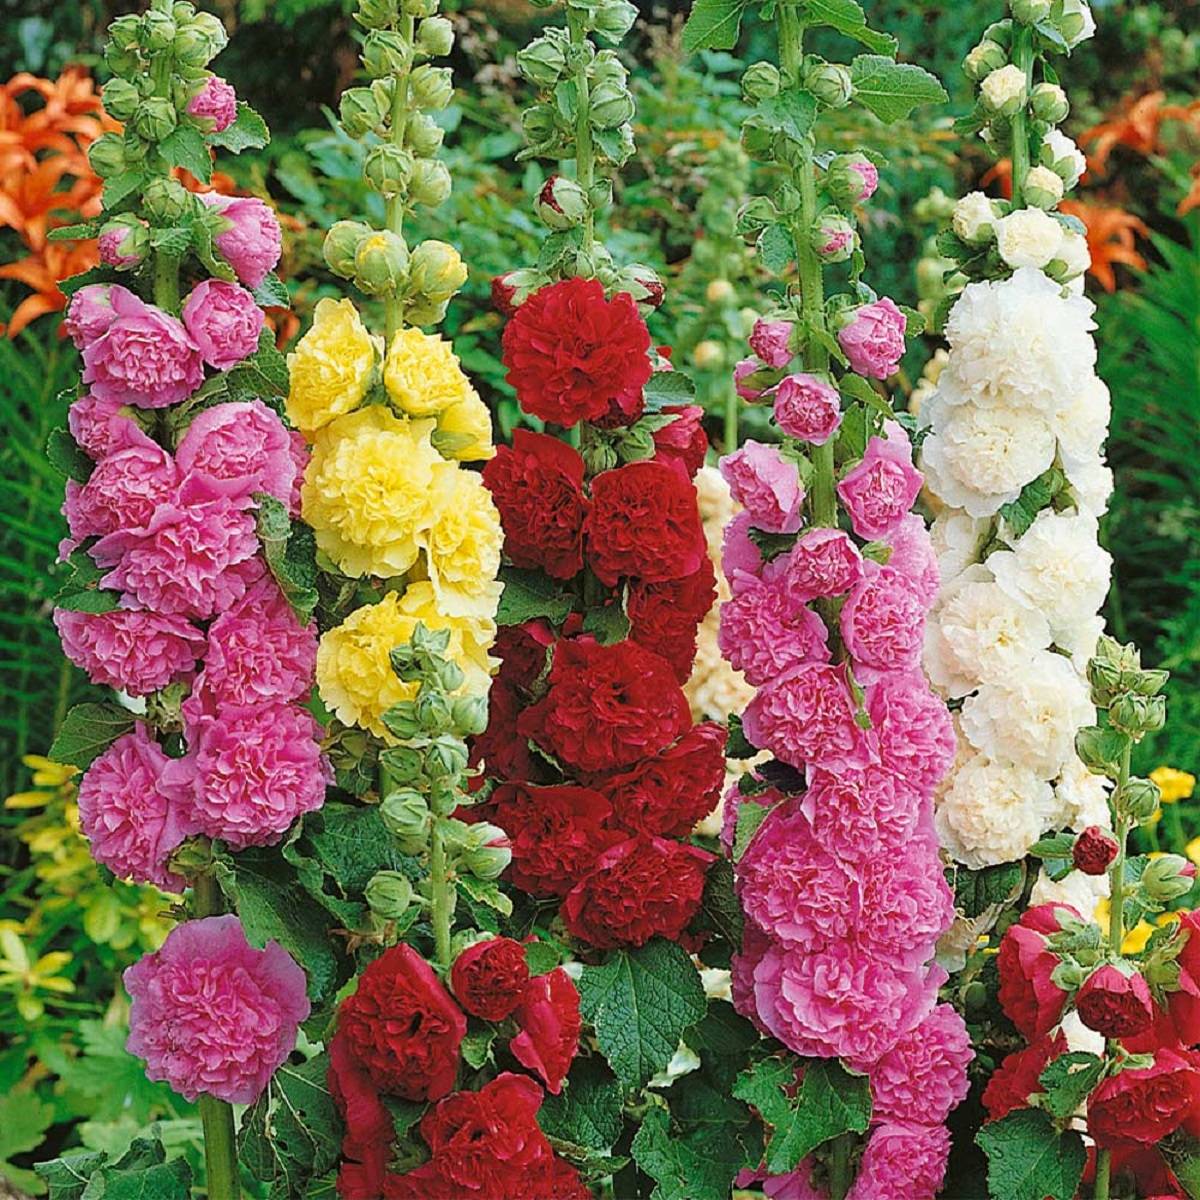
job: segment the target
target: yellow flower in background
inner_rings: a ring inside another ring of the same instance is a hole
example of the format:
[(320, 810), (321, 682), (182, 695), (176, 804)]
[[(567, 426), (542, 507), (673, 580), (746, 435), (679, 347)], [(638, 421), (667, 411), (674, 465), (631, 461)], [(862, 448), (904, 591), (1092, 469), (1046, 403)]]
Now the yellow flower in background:
[(1195, 865), (1200, 867), (1200, 836), (1190, 840), (1187, 844), (1184, 851), (1187, 858)]
[(0, 991), (14, 992), (17, 1011), (27, 1021), (36, 1021), (43, 1015), (45, 1007), (44, 998), (37, 993), (69, 994), (75, 991), (75, 983), (60, 972), (72, 962), (72, 955), (64, 951), (52, 951), (34, 959), (20, 935), (7, 926), (0, 930)]
[(1150, 773), (1150, 779), (1159, 787), (1162, 804), (1172, 804), (1192, 797), (1196, 782), (1195, 776), (1187, 772), (1167, 766), (1160, 766)]
[(405, 573), (417, 562), (420, 546), (417, 536), (430, 527), (434, 514), (433, 501), (435, 472), (448, 468), (430, 442), (433, 421), (412, 422), (400, 419), (384, 406), (373, 405), (339, 418), (318, 432), (302, 489), (302, 516), (314, 529), (318, 547), (347, 575), (390, 577)]
[(451, 405), (437, 414), (437, 428), (433, 435), (433, 444), (444, 457), (464, 462), (481, 461), (495, 457), (495, 450), (490, 409), (471, 388), (466, 398)]
[(401, 329), (392, 339), (387, 352), (383, 376), (385, 387), (394, 404), (406, 414), (418, 417), (433, 416), (454, 405), (464, 401), (474, 393), (449, 342), (434, 334), (427, 334), (416, 328)]
[(490, 494), (478, 474), (448, 465), (435, 476), (434, 522), (419, 538), (425, 551), (428, 574), (440, 609), (449, 616), (460, 617), (494, 618), (502, 587), (496, 578), (500, 565), (503, 534), (498, 512)]
[[(1175, 912), (1165, 912), (1158, 915), (1153, 925), (1143, 917), (1134, 928), (1126, 931), (1122, 943), (1122, 954), (1127, 955), (1136, 955), (1143, 951), (1156, 928), (1179, 921), (1179, 914)], [(1108, 931), (1111, 908), (1109, 899), (1105, 897), (1098, 901), (1092, 917), (1103, 930)], [(1150, 857), (1162, 857), (1160, 853)]]
[(350, 299), (335, 300), (326, 297), (316, 304), (312, 326), (288, 356), (290, 387), (285, 410), (293, 425), (308, 437), (337, 417), (353, 410), (366, 396), (376, 361), (376, 347)]

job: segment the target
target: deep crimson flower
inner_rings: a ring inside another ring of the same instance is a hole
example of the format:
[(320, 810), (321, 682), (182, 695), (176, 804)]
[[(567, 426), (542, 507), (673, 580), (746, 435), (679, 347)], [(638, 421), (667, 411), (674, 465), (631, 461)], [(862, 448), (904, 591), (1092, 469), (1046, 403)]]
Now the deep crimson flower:
[(1076, 1008), (1080, 1018), (1085, 1025), (1109, 1038), (1133, 1037), (1148, 1029), (1155, 1021), (1155, 1009), (1148, 984), (1141, 974), (1134, 970), (1125, 971), (1110, 963), (1101, 966), (1089, 975), (1076, 995)]
[(1100, 1147), (1127, 1146), (1131, 1144), (1155, 1145), (1186, 1122), (1191, 1133), (1200, 1113), (1200, 1073), (1195, 1056), (1191, 1052), (1160, 1049), (1151, 1067), (1124, 1070), (1100, 1083), (1088, 1099), (1088, 1131)]
[(676, 419), (653, 433), (657, 458), (664, 459), (675, 457), (682, 462), (689, 476), (694, 477), (704, 463), (709, 444), (703, 425), (704, 409), (698, 405), (666, 406), (662, 411), (664, 415), (675, 415)]
[(581, 420), (600, 421), (611, 413), (623, 414), (640, 410), (642, 389), (651, 373), (649, 333), (633, 299), (625, 292), (606, 300), (602, 283), (594, 279), (573, 278), (541, 288), (523, 302), (506, 326), (502, 342), (508, 382), (516, 389), (518, 401), (525, 412), (567, 427)]
[(574, 983), (563, 969), (559, 968), (528, 981), (516, 1015), (519, 1032), (510, 1042), (509, 1049), (521, 1064), (539, 1075), (551, 1093), (558, 1095), (576, 1054), (581, 1026), (579, 994)]
[(1168, 1009), (1181, 1044), (1191, 1046), (1200, 1043), (1200, 912), (1188, 911), (1180, 914), (1178, 936), (1186, 939), (1177, 960), (1180, 970), (1178, 989), (1168, 993)]
[(676, 940), (694, 916), (702, 899), (706, 870), (715, 857), (695, 846), (665, 839), (640, 836), (623, 841), (600, 856), (593, 871), (572, 888), (561, 909), (564, 922), (574, 937), (598, 947), (641, 946), (657, 935)]
[(451, 970), (450, 985), (455, 997), (468, 1014), (493, 1022), (498, 1022), (511, 1015), (522, 1002), (529, 979), (528, 963), (521, 944), (508, 937), (497, 937), (470, 945), (457, 956)]
[(500, 678), (492, 681), (488, 697), (488, 724), (485, 731), (470, 741), (470, 760), (473, 767), (485, 762), (488, 776), (497, 779), (516, 779), (529, 777), (536, 768), (526, 739), (517, 732), (518, 719), (524, 710), (524, 703), (516, 691)]
[(494, 458), (486, 464), (481, 474), (497, 505), (505, 534), (504, 553), (516, 567), (541, 569), (555, 578), (571, 578), (581, 569), (583, 561), (583, 526), (588, 504), (583, 492), (584, 462), (575, 450), (558, 439), (525, 430), (515, 430), (512, 447), (498, 447)]
[(357, 991), (342, 1003), (337, 1025), (353, 1058), (379, 1091), (411, 1100), (440, 1099), (453, 1089), (459, 1058), (459, 1047), (466, 1030), (466, 1019), (438, 979), (431, 966), (411, 947), (402, 943), (387, 950), (362, 972)]
[(708, 555), (695, 491), (680, 460), (667, 462), (646, 459), (600, 473), (592, 482), (592, 506), (585, 523), (587, 562), (602, 581), (612, 587), (622, 576), (651, 583), (680, 579), (695, 573)]
[(548, 669), (550, 649), (555, 641), (553, 630), (545, 620), (533, 620), (520, 625), (500, 626), (492, 651), (502, 661), (497, 678), (518, 691), (526, 693)]
[(658, 654), (670, 663), (681, 685), (690, 677), (696, 650), (698, 626), (716, 600), (715, 571), (707, 556), (696, 572), (682, 579), (658, 583), (632, 582), (628, 590), (625, 608), (631, 624), (630, 638)]
[(1047, 936), (1059, 932), (1062, 919), (1067, 916), (1079, 920), (1079, 914), (1069, 906), (1058, 904), (1043, 904), (1027, 910), (1004, 934), (998, 953), (998, 965), (1000, 976), (999, 999), (1004, 1012), (1023, 1035), (1031, 1041), (1044, 1035), (1060, 1020), (1067, 994), (1052, 981), (1051, 974), (1061, 961), (1047, 946)]
[(982, 1095), (982, 1101), (991, 1120), (998, 1120), (1015, 1109), (1028, 1107), (1030, 1095), (1045, 1091), (1039, 1080), (1040, 1074), (1050, 1062), (1068, 1051), (1066, 1036), (1060, 1029), (1051, 1036), (1044, 1036), (1028, 1046), (1007, 1056), (992, 1075)]
[(376, 1200), (382, 1189), (394, 1133), (392, 1118), (367, 1073), (355, 1060), (344, 1032), (339, 1029), (330, 1041), (327, 1082), (345, 1126), (337, 1188), (338, 1194), (344, 1200)]
[(668, 664), (659, 656), (630, 641), (604, 646), (587, 637), (558, 642), (548, 679), (549, 688), (545, 697), (522, 714), (517, 728), (569, 769), (595, 773), (621, 769), (666, 747), (692, 726), (688, 703)]
[(1073, 846), (1072, 857), (1075, 868), (1087, 875), (1098, 876), (1105, 874), (1118, 853), (1119, 847), (1113, 835), (1099, 826), (1095, 825), (1086, 828), (1077, 837)]

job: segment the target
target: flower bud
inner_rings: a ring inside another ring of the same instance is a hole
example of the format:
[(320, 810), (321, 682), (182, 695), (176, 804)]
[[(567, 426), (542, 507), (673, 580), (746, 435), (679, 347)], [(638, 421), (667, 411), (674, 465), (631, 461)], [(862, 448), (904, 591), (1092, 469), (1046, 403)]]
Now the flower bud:
[(396, 23), (399, 16), (399, 6), (395, 0), (359, 0), (355, 20), (365, 28), (373, 30), (386, 28)]
[(1033, 115), (1038, 119), (1052, 125), (1060, 124), (1069, 114), (1069, 103), (1066, 93), (1061, 86), (1047, 82), (1043, 82), (1036, 85), (1030, 93), (1030, 104)]
[(373, 914), (384, 920), (398, 920), (404, 916), (412, 905), (413, 891), (411, 881), (403, 873), (392, 870), (382, 870), (375, 873), (367, 883), (364, 894), (368, 906)]
[(635, 263), (629, 265), (620, 272), (617, 280), (618, 290), (629, 292), (638, 304), (649, 309), (656, 309), (661, 306), (665, 297), (665, 288), (658, 274), (651, 268), (642, 264)]
[(841, 64), (831, 63), (818, 59), (812, 59), (806, 65), (803, 77), (803, 86), (809, 91), (822, 103), (831, 108), (845, 107), (851, 100), (853, 93), (853, 84), (849, 70)]
[(625, 0), (603, 0), (598, 9), (592, 11), (592, 27), (595, 33), (613, 43), (621, 41), (631, 29), (637, 18), (638, 11), (635, 5)]
[(1119, 849), (1118, 843), (1111, 833), (1096, 824), (1084, 829), (1075, 840), (1072, 850), (1072, 860), (1076, 869), (1090, 876), (1099, 876), (1105, 874), (1108, 868), (1118, 855)]
[(1060, 176), (1049, 168), (1040, 165), (1033, 168), (1027, 173), (1023, 194), (1029, 204), (1040, 209), (1047, 210), (1054, 208), (1064, 196), (1064, 185)]
[(774, 154), (776, 134), (774, 129), (770, 127), (760, 115), (753, 113), (743, 122), (740, 138), (741, 144), (746, 153), (753, 161), (762, 162), (772, 161)]
[(421, 327), (439, 324), (444, 318), (448, 309), (449, 300), (433, 301), (422, 297), (406, 301), (403, 313), (403, 318), (406, 324), (416, 327)]
[(451, 729), (452, 715), (451, 701), (448, 696), (440, 690), (422, 687), (414, 703), (414, 711), (423, 730), (435, 734), (447, 732)]
[(994, 71), (1007, 65), (1008, 57), (1004, 48), (994, 41), (984, 39), (969, 51), (964, 60), (964, 71), (971, 80), (979, 82)]
[(355, 257), (359, 246), (365, 238), (371, 234), (371, 228), (359, 222), (342, 220), (330, 227), (323, 242), (323, 255), (328, 266), (334, 273), (344, 278), (351, 278), (355, 271)]
[(491, 301), (496, 310), (506, 317), (511, 317), (519, 306), (531, 294), (547, 282), (545, 277), (533, 269), (525, 268), (508, 272), (493, 279), (491, 286)]
[(160, 177), (149, 181), (143, 194), (143, 208), (154, 223), (167, 225), (175, 224), (188, 213), (193, 203), (190, 194), (177, 180)]
[(1146, 865), (1140, 881), (1140, 887), (1148, 899), (1160, 904), (1168, 903), (1188, 893), (1193, 886), (1195, 873), (1194, 868), (1184, 857), (1176, 854), (1164, 854), (1153, 859)]
[(1049, 18), (1052, 6), (1051, 0), (1011, 0), (1011, 9), (1014, 19), (1025, 25), (1034, 25)]
[(178, 64), (193, 68), (203, 68), (224, 49), (228, 41), (228, 35), (222, 22), (213, 14), (201, 11), (177, 31), (173, 44), (173, 52)]
[(108, 41), (116, 50), (124, 52), (136, 50), (140, 43), (142, 26), (140, 18), (135, 14), (126, 14), (113, 19), (108, 28)]
[(522, 129), (525, 137), (531, 147), (539, 150), (555, 144), (562, 135), (556, 114), (550, 106), (539, 104), (525, 109), (521, 116)]
[(355, 254), (354, 265), (354, 279), (356, 286), (369, 295), (380, 296), (394, 295), (402, 288), (405, 281), (409, 258), (406, 244), (401, 236), (389, 230), (383, 230), (370, 233), (360, 241)]
[(987, 111), (996, 115), (1011, 117), (1023, 108), (1028, 97), (1026, 75), (1024, 71), (1013, 63), (991, 71), (982, 82), (980, 92), (982, 101)]
[(132, 214), (121, 214), (104, 223), (99, 233), (98, 246), (101, 261), (120, 270), (129, 270), (141, 264), (149, 250), (149, 235), (146, 223)]
[(371, 149), (364, 161), (363, 174), (369, 185), (386, 198), (405, 193), (410, 188), (415, 169), (413, 157), (407, 150), (389, 143), (382, 143)]
[(357, 87), (345, 89), (339, 100), (339, 113), (342, 125), (349, 137), (358, 138), (380, 127), (386, 118), (389, 108), (384, 90), (373, 85), (369, 87)]
[(591, 92), (589, 107), (589, 122), (598, 129), (614, 129), (631, 120), (636, 110), (636, 106), (632, 96), (624, 84), (613, 81), (602, 81)]
[(1158, 811), (1160, 800), (1160, 790), (1151, 780), (1132, 776), (1125, 785), (1117, 789), (1112, 796), (1112, 804), (1117, 815), (1139, 824), (1146, 822)]
[(815, 224), (810, 231), (810, 243), (814, 252), (825, 263), (835, 263), (845, 261), (853, 254), (857, 240), (855, 229), (849, 220), (835, 210), (828, 210), (819, 215)]
[(166, 138), (177, 126), (177, 114), (172, 102), (162, 97), (150, 97), (139, 104), (132, 118), (132, 127), (142, 137), (151, 142), (159, 142)]
[(724, 350), (720, 343), (712, 339), (706, 339), (697, 343), (692, 352), (692, 363), (699, 370), (710, 370), (721, 366), (724, 361)]
[(1147, 733), (1159, 731), (1165, 724), (1165, 698), (1161, 696), (1144, 696), (1128, 693), (1115, 697), (1108, 709), (1111, 726), (1139, 740)]
[(419, 19), (433, 15), (438, 10), (439, 0), (401, 0), (401, 10), (406, 15)]
[(389, 30), (373, 30), (366, 38), (362, 52), (362, 61), (367, 72), (373, 79), (390, 75), (395, 76), (407, 71), (412, 61), (412, 48), (408, 40), (399, 33)]
[(411, 789), (401, 789), (390, 793), (382, 800), (379, 811), (382, 822), (403, 854), (420, 854), (428, 844), (431, 824), (431, 817), (427, 801), (421, 793)]
[(172, 6), (172, 14), (178, 24), (185, 23), (193, 19), (196, 14), (196, 6), (186, 0), (177, 0)]
[(608, 438), (593, 438), (586, 443), (582, 451), (582, 455), (588, 475), (596, 475), (616, 467), (620, 461), (616, 447)]
[(530, 82), (541, 88), (551, 88), (558, 82), (566, 68), (565, 41), (559, 30), (551, 30), (546, 35), (535, 40), (518, 52), (516, 58), (518, 67), (524, 77)]
[(995, 224), (998, 218), (995, 204), (984, 193), (976, 191), (968, 194), (960, 199), (955, 206), (952, 217), (952, 229), (961, 240), (971, 245), (983, 245), (995, 238)]
[(451, 194), (452, 182), (448, 167), (441, 160), (432, 158), (420, 158), (415, 161), (408, 191), (411, 200), (431, 208), (436, 207), (445, 201)]
[(1087, 168), (1086, 158), (1073, 140), (1056, 129), (1051, 129), (1045, 134), (1039, 154), (1040, 163), (1055, 171), (1063, 180), (1067, 189), (1073, 188)]
[(409, 93), (414, 105), (425, 110), (440, 110), (448, 105), (453, 95), (452, 73), (449, 68), (432, 66), (428, 64), (422, 64), (414, 69), (409, 78)]
[(470, 872), (478, 878), (487, 880), (498, 879), (512, 862), (511, 844), (505, 831), (493, 824), (484, 822), (470, 827), (463, 856), (463, 863)]
[(460, 739), (449, 736), (443, 736), (434, 740), (425, 752), (426, 771), (434, 778), (459, 777), (466, 768), (468, 757), (466, 745)]
[(750, 65), (742, 75), (741, 86), (744, 97), (751, 102), (773, 98), (779, 93), (781, 82), (780, 72), (774, 64), (762, 61)]
[(588, 202), (586, 194), (576, 182), (564, 176), (552, 175), (545, 182), (537, 197), (536, 213), (549, 228), (560, 231), (572, 228), (582, 223), (588, 211)]
[[(612, 83), (625, 86), (628, 80), (628, 71), (616, 53), (611, 50), (602, 50), (595, 53), (594, 61), (590, 64), (590, 77), (594, 87), (602, 83)], [(572, 54), (575, 48), (568, 47), (568, 67), (572, 67)]]
[(411, 253), (408, 276), (410, 293), (437, 302), (447, 300), (454, 295), (466, 280), (468, 272), (457, 250), (446, 242), (427, 240), (420, 243)]
[(476, 736), (486, 731), (488, 719), (488, 702), (486, 696), (465, 696), (454, 699), (452, 709), (452, 720), (455, 731), (462, 737)]
[(416, 49), (429, 57), (444, 57), (450, 53), (454, 43), (454, 33), (451, 21), (443, 16), (429, 16), (421, 21), (416, 30)]
[(103, 87), (102, 98), (105, 112), (117, 121), (126, 122), (132, 117), (139, 104), (141, 97), (137, 86), (124, 79), (116, 77), (109, 80)]
[(1080, 988), (1076, 1000), (1076, 1009), (1083, 1024), (1108, 1038), (1132, 1037), (1148, 1029), (1154, 1021), (1155, 1011), (1148, 984), (1144, 978), (1128, 964), (1105, 963), (1090, 974)]
[(849, 206), (864, 202), (872, 197), (877, 189), (879, 180), (878, 171), (874, 164), (862, 154), (837, 155), (827, 168), (824, 181), (826, 188), (837, 202)]
[(104, 50), (104, 59), (106, 64), (115, 76), (131, 81), (135, 80), (144, 73), (143, 64), (136, 51), (118, 49), (115, 45), (109, 44)]
[(1055, 966), (1050, 975), (1050, 982), (1059, 989), (1068, 993), (1076, 991), (1082, 984), (1085, 977), (1084, 970), (1078, 962), (1068, 959), (1064, 959)]
[(732, 283), (728, 279), (718, 278), (710, 281), (706, 286), (705, 295), (706, 301), (711, 304), (722, 305), (736, 299), (736, 291)]
[(154, 52), (160, 52), (173, 46), (177, 30), (173, 14), (152, 9), (143, 14), (140, 41), (141, 48)]
[(1096, 24), (1088, 4), (1083, 0), (1053, 0), (1051, 19), (1071, 49), (1094, 35)]
[(126, 159), (124, 143), (121, 135), (106, 133), (92, 143), (88, 150), (88, 162), (95, 174), (102, 179), (108, 179), (126, 169)]
[(444, 138), (444, 130), (425, 113), (415, 112), (409, 115), (404, 132), (404, 144), (416, 157), (432, 157), (439, 151)]

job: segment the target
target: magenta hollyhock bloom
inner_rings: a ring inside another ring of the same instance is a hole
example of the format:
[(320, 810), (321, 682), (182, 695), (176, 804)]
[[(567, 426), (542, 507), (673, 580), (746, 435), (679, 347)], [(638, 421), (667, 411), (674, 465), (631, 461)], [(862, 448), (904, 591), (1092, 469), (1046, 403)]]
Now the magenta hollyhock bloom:
[(911, 448), (906, 433), (897, 425), (890, 422), (886, 428), (887, 438), (873, 437), (869, 440), (863, 459), (837, 483), (837, 492), (849, 515), (855, 533), (866, 539), (886, 538), (899, 524), (917, 498), (923, 483), (923, 476), (912, 464)]
[(865, 1068), (870, 1076), (873, 1100), (872, 1119), (931, 1125), (941, 1124), (949, 1114), (965, 1097), (969, 1089), (967, 1069), (974, 1055), (964, 1021), (950, 1004), (940, 1004), (880, 1058)]
[(146, 528), (158, 510), (170, 500), (178, 482), (178, 472), (170, 454), (155, 443), (148, 442), (117, 451), (98, 462), (85, 484), (67, 480), (63, 510), (73, 539), (80, 540), (90, 537)]
[(814, 1177), (815, 1160), (806, 1157), (798, 1165), (795, 1170), (783, 1175), (769, 1175), (763, 1166), (756, 1170), (743, 1169), (734, 1179), (734, 1188), (745, 1189), (760, 1183), (764, 1195), (770, 1200), (828, 1200), (828, 1192), (816, 1184)]
[(919, 665), (924, 638), (926, 610), (915, 583), (907, 576), (890, 566), (880, 567), (870, 562), (865, 577), (850, 592), (840, 613), (840, 626), (845, 647), (853, 658), (857, 676), (865, 682), (867, 675), (860, 667), (876, 671), (901, 670)]
[(765, 531), (779, 533), (793, 533), (799, 529), (802, 519), (801, 510), (805, 495), (796, 467), (786, 460), (775, 447), (749, 440), (736, 451), (719, 459), (720, 470), (734, 498), (749, 513), (754, 526)]
[(117, 291), (128, 291), (118, 285), (102, 284), (89, 284), (75, 292), (67, 307), (63, 325), (78, 350), (82, 351), (105, 333), (115, 320), (117, 315), (112, 302), (112, 292)]
[(184, 326), (207, 364), (219, 371), (226, 371), (255, 352), (266, 318), (249, 291), (237, 284), (210, 278), (197, 285), (185, 300), (182, 310)]
[(755, 585), (764, 567), (761, 553), (748, 533), (754, 521), (749, 513), (740, 512), (730, 521), (723, 532), (722, 557), (722, 569), (734, 594)]
[(771, 940), (752, 921), (744, 924), (741, 951), (733, 954), (731, 960), (731, 1000), (736, 1011), (747, 1019), (765, 1036), (773, 1036), (759, 1016), (755, 991), (755, 973), (772, 946)]
[(152, 884), (170, 892), (182, 892), (187, 882), (169, 870), (167, 860), (185, 836), (160, 781), (169, 760), (148, 731), (148, 727), (139, 721), (132, 732), (117, 739), (92, 763), (79, 784), (78, 797), (80, 828), (89, 841), (92, 856), (119, 878)]
[(887, 565), (908, 577), (914, 584), (922, 605), (927, 609), (932, 606), (940, 585), (940, 572), (936, 555), (929, 534), (921, 517), (914, 513), (906, 514), (887, 537), (886, 542), (890, 549)]
[(88, 456), (95, 460), (135, 446), (153, 446), (157, 445), (141, 428), (132, 415), (132, 409), (113, 399), (103, 400), (88, 392), (77, 399), (68, 409), (68, 427), (71, 435)]
[(859, 867), (862, 915), (852, 940), (866, 952), (899, 968), (916, 968), (932, 958), (936, 941), (954, 920), (953, 895), (945, 880), (936, 839), (927, 823), (926, 828), (904, 846), (864, 860)]
[(224, 196), (212, 192), (199, 194), (199, 199), (208, 206), (217, 210), (229, 223), (228, 227), (216, 236), (215, 241), (218, 250), (234, 270), (240, 282), (250, 288), (257, 288), (278, 263), (281, 256), (282, 240), (279, 224), (270, 207), (258, 198)]
[(793, 328), (792, 322), (780, 320), (772, 321), (761, 318), (756, 321), (749, 339), (750, 347), (762, 362), (771, 367), (778, 368), (784, 367), (791, 361), (792, 353), (788, 345)]
[(200, 353), (180, 321), (159, 309), (145, 303), (125, 287), (112, 286), (108, 298), (115, 315), (104, 333), (83, 345), (84, 380), (96, 397), (142, 408), (162, 408), (184, 400), (201, 385), (204, 377)]
[(57, 608), (52, 616), (66, 657), (86, 673), (95, 685), (111, 687), (134, 696), (144, 696), (159, 690), (191, 673), (205, 652), (206, 636), (183, 617), (138, 610), (122, 609), (96, 614)]
[(237, 116), (237, 96), (234, 88), (219, 76), (211, 75), (204, 82), (200, 89), (190, 100), (186, 112), (191, 116), (211, 120), (213, 132), (222, 132), (234, 123)]
[(825, 662), (829, 660), (828, 631), (820, 617), (794, 596), (787, 586), (786, 576), (749, 586), (721, 605), (718, 644), (723, 655), (734, 669), (742, 671), (750, 685), (759, 686), (794, 666), (808, 662)]
[(785, 377), (777, 387), (774, 403), (774, 416), (779, 427), (788, 435), (814, 445), (824, 445), (837, 432), (842, 420), (839, 392), (826, 380), (804, 372)]
[(815, 528), (806, 531), (786, 554), (777, 557), (767, 566), (764, 573), (767, 579), (784, 579), (785, 586), (797, 599), (807, 601), (819, 597), (844, 595), (863, 577), (864, 563), (861, 553), (848, 535), (837, 529)]
[(847, 1195), (847, 1200), (894, 1200), (902, 1196), (906, 1200), (935, 1200), (943, 1184), (950, 1151), (950, 1133), (944, 1126), (889, 1122), (875, 1127), (868, 1142), (855, 1181)]
[(801, 799), (801, 805), (810, 822), (814, 836), (844, 860), (859, 861), (877, 855), (899, 853), (916, 828), (922, 805), (922, 795), (909, 783), (893, 772), (874, 765), (858, 770), (846, 770), (835, 774), (815, 769), (808, 773), (808, 786)]
[(851, 311), (847, 322), (836, 335), (853, 371), (868, 378), (885, 379), (896, 372), (905, 350), (905, 334), (907, 319), (891, 299), (885, 297)]
[(879, 758), (883, 766), (897, 773), (926, 798), (930, 797), (954, 760), (957, 742), (951, 718), (944, 702), (932, 692), (923, 675), (915, 670), (885, 674), (867, 688), (866, 705), (879, 746)]
[(132, 1001), (127, 1051), (145, 1060), (148, 1079), (166, 1082), (189, 1102), (204, 1093), (233, 1104), (253, 1104), (294, 1048), (298, 1027), (310, 1012), (304, 972), (278, 943), (270, 940), (262, 950), (250, 946), (237, 916), (227, 915), (190, 921), (174, 927), (161, 948), (124, 971), (124, 983)]
[(225, 403), (201, 411), (191, 422), (179, 443), (176, 453), (176, 462), (183, 473), (234, 486), (218, 488), (223, 493), (244, 498), (259, 492), (269, 493), (289, 505), (296, 485), (297, 461), (293, 439), (277, 414), (259, 399), (249, 401)]
[(738, 395), (743, 399), (750, 402), (757, 400), (762, 395), (762, 391), (748, 385), (743, 382), (746, 378), (761, 369), (763, 364), (755, 358), (746, 358), (741, 360), (735, 365), (733, 374), (735, 386)]
[(321, 807), (329, 774), (319, 746), (320, 727), (305, 709), (275, 702), (250, 708), (222, 708), (214, 715), (202, 713), (184, 725), (189, 750), (185, 758), (173, 760), (164, 774), (163, 786), (180, 806), (181, 819), (189, 830), (223, 840), (235, 849), (276, 843), (299, 816)]

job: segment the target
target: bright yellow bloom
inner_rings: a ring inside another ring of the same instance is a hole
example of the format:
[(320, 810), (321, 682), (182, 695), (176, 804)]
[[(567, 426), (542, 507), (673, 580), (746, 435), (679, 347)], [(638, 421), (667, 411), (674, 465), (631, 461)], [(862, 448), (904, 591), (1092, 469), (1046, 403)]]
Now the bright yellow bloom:
[(472, 393), (472, 389), (449, 342), (436, 335), (427, 334), (416, 328), (401, 329), (391, 340), (384, 367), (384, 384), (394, 404), (406, 414), (418, 417), (434, 416), (452, 405), (466, 400)]
[(1159, 787), (1162, 803), (1169, 804), (1191, 798), (1194, 791), (1196, 780), (1193, 774), (1167, 766), (1160, 766), (1150, 773), (1150, 779)]
[(496, 578), (500, 565), (503, 531), (495, 504), (478, 474), (448, 464), (436, 477), (435, 517), (429, 529), (421, 535), (429, 577), (441, 609), (450, 616), (494, 618), (502, 587)]
[(375, 346), (351, 300), (324, 298), (315, 306), (313, 325), (289, 355), (290, 390), (286, 402), (287, 415), (295, 427), (309, 436), (335, 418), (353, 410), (366, 396), (376, 361)]
[(420, 548), (418, 537), (432, 525), (435, 472), (449, 469), (430, 443), (433, 421), (415, 422), (403, 421), (382, 405), (371, 405), (334, 421), (318, 432), (302, 489), (302, 515), (315, 531), (317, 544), (346, 575), (391, 577), (407, 572), (417, 561)]
[(495, 456), (495, 451), (490, 410), (472, 388), (467, 397), (451, 405), (437, 414), (437, 428), (433, 436), (434, 445), (444, 457), (466, 462), (486, 460)]
[[(1125, 932), (1122, 944), (1122, 953), (1127, 956), (1142, 953), (1157, 926), (1164, 926), (1179, 920), (1179, 914), (1174, 912), (1164, 912), (1157, 916), (1153, 925), (1144, 918), (1133, 928)], [(1108, 898), (1101, 898), (1097, 903), (1093, 916), (1094, 920), (1106, 933), (1109, 927), (1111, 906)]]
[(318, 648), (316, 674), (320, 697), (344, 724), (361, 726), (387, 741), (394, 741), (381, 720), (386, 709), (401, 701), (415, 698), (418, 684), (399, 681), (390, 665), (389, 651), (409, 641), (418, 622), (430, 630), (451, 629), (448, 654), (467, 675), (462, 692), (482, 695), (487, 689), (493, 664), (486, 651), (495, 637), (495, 623), (477, 618), (449, 618), (438, 609), (432, 583), (422, 581), (411, 585), (402, 595), (392, 591), (376, 604), (364, 606), (351, 613), (339, 626), (323, 634)]

